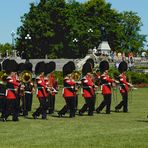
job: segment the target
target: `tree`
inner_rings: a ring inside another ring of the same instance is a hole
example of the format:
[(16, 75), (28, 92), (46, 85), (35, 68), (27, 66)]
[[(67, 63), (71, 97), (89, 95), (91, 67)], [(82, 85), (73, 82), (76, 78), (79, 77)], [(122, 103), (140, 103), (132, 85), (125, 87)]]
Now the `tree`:
[(130, 11), (131, 12), (124, 11), (126, 12), (121, 13), (120, 26), (120, 34), (118, 35), (120, 43), (119, 47), (117, 47), (122, 49), (122, 50), (126, 52), (130, 52), (131, 51), (137, 53), (140, 48), (144, 47), (144, 43), (146, 40), (146, 36), (139, 33), (140, 31), (141, 25), (142, 27), (141, 19), (138, 15), (137, 17), (137, 13)]
[[(83, 57), (88, 53), (88, 49), (92, 48), (97, 47), (102, 40), (105, 40), (102, 38), (103, 34), (103, 29), (105, 33), (105, 38), (109, 43), (112, 49), (117, 51), (122, 50), (126, 52), (131, 51), (138, 52), (139, 48), (143, 47), (145, 40), (145, 36), (140, 34), (139, 32), (142, 25), (140, 17), (136, 13), (132, 12), (127, 12), (119, 13), (114, 9), (111, 8), (111, 4), (106, 2), (105, 0), (89, 0), (84, 3), (80, 3), (74, 0), (40, 0), (39, 4), (30, 3), (30, 11), (21, 18), (22, 24), (18, 29), (18, 33), (19, 37), (17, 38), (16, 47), (19, 52), (25, 51), (30, 58), (45, 58), (46, 55), (50, 58), (79, 58)], [(32, 40), (25, 40), (25, 36), (29, 33)], [(76, 38), (77, 42), (73, 42)], [(91, 32), (87, 31), (91, 29)]]
[(9, 55), (12, 51), (12, 45), (8, 43), (4, 44), (0, 44), (0, 52), (2, 55), (2, 57), (5, 57), (6, 55), (6, 51), (8, 51)]

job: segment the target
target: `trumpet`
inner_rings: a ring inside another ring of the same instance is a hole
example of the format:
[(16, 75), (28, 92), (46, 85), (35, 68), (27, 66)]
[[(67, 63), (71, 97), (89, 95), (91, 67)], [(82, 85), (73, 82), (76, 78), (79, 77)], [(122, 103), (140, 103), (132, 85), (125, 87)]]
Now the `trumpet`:
[(27, 83), (31, 81), (32, 79), (32, 73), (29, 71), (26, 70), (21, 73), (19, 78), (21, 82), (22, 81), (23, 83)]

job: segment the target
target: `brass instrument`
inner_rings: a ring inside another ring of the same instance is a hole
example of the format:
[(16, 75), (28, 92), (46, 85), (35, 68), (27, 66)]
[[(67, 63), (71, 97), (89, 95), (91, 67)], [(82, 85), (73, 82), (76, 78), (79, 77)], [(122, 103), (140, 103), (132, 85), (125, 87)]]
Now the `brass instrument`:
[(71, 75), (72, 79), (76, 80), (74, 81), (79, 81), (81, 77), (81, 73), (78, 71), (74, 71)]
[(8, 76), (8, 74), (4, 71), (0, 71), (0, 80), (4, 81), (5, 82)]
[(32, 73), (29, 71), (26, 70), (21, 73), (19, 78), (21, 82), (26, 83), (30, 82), (32, 79)]

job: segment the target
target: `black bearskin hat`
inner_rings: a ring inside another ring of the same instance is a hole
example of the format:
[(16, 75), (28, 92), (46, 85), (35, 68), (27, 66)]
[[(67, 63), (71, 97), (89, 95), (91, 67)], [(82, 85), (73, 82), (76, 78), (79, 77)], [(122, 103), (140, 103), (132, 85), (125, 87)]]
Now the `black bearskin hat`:
[(63, 76), (67, 76), (65, 75), (70, 74), (74, 71), (72, 70), (75, 70), (74, 66), (74, 62), (73, 64), (71, 61), (67, 63), (63, 66)]
[(87, 62), (83, 65), (82, 72), (82, 73), (84, 77), (87, 73), (92, 72), (92, 67), (91, 63)]
[(53, 61), (50, 62), (45, 64), (45, 75), (49, 74), (50, 73), (56, 69), (56, 63)]
[(40, 61), (42, 62), (38, 62), (35, 67), (35, 74), (37, 75), (43, 72), (45, 72), (45, 65), (44, 61)]
[(18, 63), (14, 60), (9, 60), (7, 64), (8, 64), (6, 67), (6, 71), (11, 72), (17, 72), (18, 70)]
[(73, 72), (75, 69), (75, 65), (73, 61), (70, 61), (66, 64), (69, 64), (69, 66)]
[(56, 68), (56, 63), (54, 61), (50, 61), (49, 63), (50, 67), (50, 72), (54, 71)]
[(5, 59), (2, 63), (2, 70), (3, 70), (7, 71), (8, 63), (10, 60), (11, 59)]
[(11, 60), (11, 65), (13, 68), (12, 67), (12, 72), (17, 72), (18, 70), (18, 64), (15, 60)]
[(91, 65), (93, 69), (94, 67), (94, 60), (92, 59), (87, 59), (86, 64), (88, 61)]
[(20, 73), (24, 71), (25, 70), (24, 63), (19, 63), (18, 66), (18, 72)]
[(49, 74), (50, 72), (50, 64), (49, 63), (45, 63), (45, 75)]
[(24, 64), (25, 70), (31, 71), (29, 72), (32, 72), (32, 67), (33, 67), (32, 63), (28, 62), (27, 62)]
[(99, 68), (101, 73), (102, 73), (107, 70), (109, 70), (109, 65), (108, 61), (104, 60), (100, 62)]
[(128, 66), (126, 62), (124, 61), (123, 61), (119, 64), (118, 69), (120, 73), (122, 73), (126, 71), (127, 71)]

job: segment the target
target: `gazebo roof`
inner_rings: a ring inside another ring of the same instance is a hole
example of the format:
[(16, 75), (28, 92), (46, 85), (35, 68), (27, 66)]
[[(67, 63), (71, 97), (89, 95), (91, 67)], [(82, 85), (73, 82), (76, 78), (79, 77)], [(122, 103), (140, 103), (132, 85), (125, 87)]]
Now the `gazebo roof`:
[(105, 51), (108, 50), (110, 51), (111, 49), (107, 41), (102, 41), (99, 45), (98, 50), (102, 50), (100, 51), (105, 50)]

